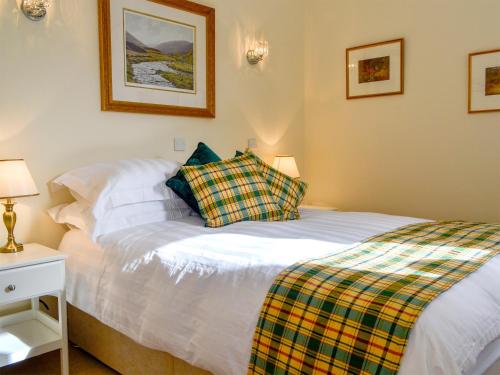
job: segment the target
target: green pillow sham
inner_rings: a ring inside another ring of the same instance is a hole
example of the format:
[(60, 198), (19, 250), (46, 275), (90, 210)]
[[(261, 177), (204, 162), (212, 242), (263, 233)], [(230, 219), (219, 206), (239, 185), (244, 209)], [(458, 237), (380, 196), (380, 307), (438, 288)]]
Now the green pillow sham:
[[(166, 185), (170, 188), (182, 199), (186, 202), (190, 208), (197, 213), (200, 214), (200, 210), (196, 199), (189, 185), (180, 169), (175, 176), (166, 181)], [(204, 143), (200, 142), (195, 150), (184, 165), (185, 166), (190, 166), (201, 165), (221, 161), (220, 157)]]

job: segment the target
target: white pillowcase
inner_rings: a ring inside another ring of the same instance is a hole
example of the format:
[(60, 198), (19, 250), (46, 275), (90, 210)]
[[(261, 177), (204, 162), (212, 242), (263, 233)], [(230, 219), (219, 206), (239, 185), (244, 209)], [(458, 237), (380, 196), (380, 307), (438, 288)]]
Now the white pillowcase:
[(177, 198), (176, 194), (165, 185), (166, 180), (172, 176), (178, 171), (180, 164), (176, 162), (160, 159), (132, 159), (98, 163), (72, 170), (55, 179), (51, 184), (53, 192), (67, 187), (77, 200), (85, 200), (90, 207), (94, 217), (98, 219), (104, 216), (107, 210), (125, 205), (143, 202), (160, 201)]
[(79, 201), (69, 204), (62, 204), (48, 210), (49, 215), (57, 224), (63, 224), (80, 229), (84, 232), (94, 241), (101, 235), (140, 225), (168, 220), (174, 220), (189, 216), (192, 211), (181, 199), (176, 198), (163, 201), (153, 201), (136, 204), (125, 205), (108, 210), (101, 219), (96, 220), (92, 213), (92, 208), (83, 201)]

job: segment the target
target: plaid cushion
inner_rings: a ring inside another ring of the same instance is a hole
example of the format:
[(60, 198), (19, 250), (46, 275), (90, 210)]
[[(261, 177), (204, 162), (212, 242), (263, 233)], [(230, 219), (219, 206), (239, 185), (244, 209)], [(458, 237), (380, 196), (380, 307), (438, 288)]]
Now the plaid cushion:
[(482, 266), (500, 253), (500, 225), (457, 222), (432, 222), (413, 225), (370, 238), (361, 244), (328, 256), (297, 263), (284, 270), (275, 280), (263, 305), (254, 338), (252, 354), (248, 374), (397, 374), (410, 332), (421, 313), (431, 301)]
[(205, 220), (208, 227), (219, 227), (241, 221), (283, 221), (283, 212), (275, 201), (269, 187), (259, 171), (255, 162), (251, 156), (244, 155), (233, 159), (197, 166), (184, 166), (180, 169), (189, 184), (197, 200), (201, 215)]
[(267, 182), (274, 197), (279, 206), (282, 208), (284, 215), (284, 220), (291, 220), (300, 218), (298, 207), (304, 198), (308, 185), (304, 182), (298, 179), (295, 179), (285, 174), (270, 166), (248, 149), (244, 154), (251, 156), (255, 161), (260, 171)]

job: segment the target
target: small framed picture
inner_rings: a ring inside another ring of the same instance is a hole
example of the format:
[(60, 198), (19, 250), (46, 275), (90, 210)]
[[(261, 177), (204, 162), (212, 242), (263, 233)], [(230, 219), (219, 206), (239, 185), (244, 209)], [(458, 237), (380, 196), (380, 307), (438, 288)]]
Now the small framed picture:
[(185, 0), (98, 0), (99, 8), (100, 51), (101, 65), (101, 104), (103, 111), (114, 111), (166, 115), (176, 115), (202, 117), (215, 117), (215, 9)]
[(347, 99), (352, 99), (391, 95), (404, 94), (404, 39), (397, 39), (388, 41), (349, 48), (346, 51), (346, 95)]
[(500, 49), (473, 53), (469, 54), (469, 92), (468, 109), (469, 113), (493, 112), (500, 111)]

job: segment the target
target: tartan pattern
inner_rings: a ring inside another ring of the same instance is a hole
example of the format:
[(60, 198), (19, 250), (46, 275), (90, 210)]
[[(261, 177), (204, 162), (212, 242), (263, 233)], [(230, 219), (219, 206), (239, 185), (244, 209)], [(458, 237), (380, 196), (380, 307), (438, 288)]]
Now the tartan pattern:
[(252, 352), (248, 374), (393, 374), (398, 371), (411, 329), (424, 308), (436, 297), (473, 272), (500, 253), (500, 225), (459, 222), (435, 222), (408, 226), (374, 237), (345, 251), (324, 257), (298, 263), (284, 270), (273, 283), (264, 303), (254, 337)]
[(181, 171), (189, 184), (198, 203), (201, 215), (205, 220), (206, 226), (214, 228), (223, 226), (241, 221), (283, 221), (283, 212), (274, 200), (268, 185), (260, 173), (253, 159), (247, 155), (229, 160), (196, 166), (181, 166)]
[(266, 163), (248, 149), (244, 154), (251, 156), (255, 161), (260, 171), (267, 182), (276, 201), (283, 211), (284, 215), (284, 220), (292, 220), (301, 218), (298, 208), (304, 197), (307, 190), (308, 184), (298, 179), (295, 179), (277, 170)]

